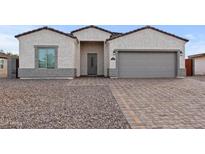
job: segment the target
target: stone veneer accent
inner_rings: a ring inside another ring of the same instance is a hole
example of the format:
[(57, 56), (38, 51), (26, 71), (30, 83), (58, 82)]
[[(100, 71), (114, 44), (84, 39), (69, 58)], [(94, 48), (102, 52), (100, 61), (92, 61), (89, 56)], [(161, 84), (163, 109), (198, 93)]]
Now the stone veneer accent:
[(76, 77), (76, 69), (74, 68), (67, 68), (51, 69), (34, 69), (26, 68), (22, 69), (22, 68), (18, 70), (19, 72), (19, 77), (22, 78), (56, 78), (61, 77), (59, 78), (63, 77), (67, 78), (72, 77), (72, 78)]
[(109, 77), (117, 77), (118, 76), (117, 71), (118, 70), (114, 68), (110, 69), (112, 68), (108, 68), (107, 71), (109, 73), (107, 73)]
[(185, 68), (179, 68), (178, 71), (178, 77), (185, 77), (186, 76), (186, 72)]
[[(177, 76), (175, 76), (180, 78), (181, 77), (185, 77), (186, 76), (186, 72), (185, 68), (179, 68), (177, 71)], [(117, 70), (118, 69), (108, 69), (107, 72), (108, 72), (108, 76), (112, 78), (113, 77), (118, 77)]]

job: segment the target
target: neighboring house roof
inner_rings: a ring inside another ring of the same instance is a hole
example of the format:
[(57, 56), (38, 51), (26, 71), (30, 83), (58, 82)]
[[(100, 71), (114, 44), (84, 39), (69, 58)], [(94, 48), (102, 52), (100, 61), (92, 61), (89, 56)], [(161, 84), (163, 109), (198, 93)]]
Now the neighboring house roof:
[(86, 26), (82, 28), (77, 29), (73, 31), (71, 31), (71, 35), (72, 34), (76, 32), (84, 30), (90, 28), (94, 28), (111, 34), (115, 33), (108, 30), (102, 28), (92, 25), (89, 26)]
[(0, 52), (0, 58), (9, 59), (10, 58), (14, 58), (18, 59), (19, 58), (18, 55), (13, 55)]
[(8, 55), (4, 54), (6, 53), (1, 53), (0, 51), (0, 58), (8, 59)]
[(195, 58), (204, 57), (205, 55), (205, 53), (200, 53), (202, 54), (197, 54), (188, 56), (188, 58)]
[(62, 32), (62, 31), (57, 30), (46, 26), (44, 27), (43, 27), (36, 29), (26, 32), (19, 34), (15, 36), (16, 38), (26, 35), (36, 32), (43, 30), (49, 30), (63, 35), (67, 36), (71, 38), (78, 39), (76, 37), (71, 34)]
[(189, 40), (175, 35), (167, 32), (163, 31), (151, 26), (147, 26), (131, 31), (128, 32), (118, 36), (109, 38), (109, 39), (106, 40), (108, 41), (113, 40), (117, 38), (125, 36), (133, 33), (138, 32), (145, 29), (151, 29), (162, 33), (168, 35), (182, 40), (188, 42)]

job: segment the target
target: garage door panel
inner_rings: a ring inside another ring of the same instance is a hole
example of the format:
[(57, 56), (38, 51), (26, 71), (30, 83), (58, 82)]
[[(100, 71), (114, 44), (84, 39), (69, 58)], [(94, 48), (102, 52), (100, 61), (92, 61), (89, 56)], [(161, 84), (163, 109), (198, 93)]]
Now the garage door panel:
[(126, 78), (144, 78), (163, 77), (175, 77), (176, 75), (176, 53), (167, 53), (157, 52), (153, 53), (149, 52), (148, 53), (138, 52), (119, 52), (118, 65), (119, 77)]

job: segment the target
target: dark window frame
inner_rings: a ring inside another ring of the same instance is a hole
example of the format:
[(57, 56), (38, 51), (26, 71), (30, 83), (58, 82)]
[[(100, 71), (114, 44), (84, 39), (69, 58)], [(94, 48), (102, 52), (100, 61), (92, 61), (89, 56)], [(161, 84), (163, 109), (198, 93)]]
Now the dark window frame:
[(0, 69), (4, 69), (4, 59), (0, 59), (0, 61), (3, 63), (0, 63)]

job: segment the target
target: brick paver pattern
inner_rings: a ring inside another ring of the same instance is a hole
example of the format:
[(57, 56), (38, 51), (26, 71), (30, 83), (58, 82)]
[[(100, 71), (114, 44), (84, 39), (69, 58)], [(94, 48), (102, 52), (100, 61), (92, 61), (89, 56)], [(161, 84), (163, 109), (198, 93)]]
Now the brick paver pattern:
[(109, 85), (110, 88), (121, 109), (126, 117), (132, 128), (173, 128), (205, 128), (205, 81), (202, 76), (200, 79), (191, 77), (193, 78), (177, 79), (119, 79), (97, 78), (79, 78), (66, 83), (72, 85)]

